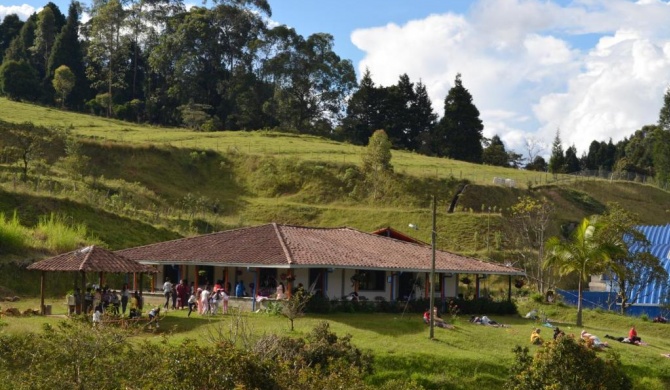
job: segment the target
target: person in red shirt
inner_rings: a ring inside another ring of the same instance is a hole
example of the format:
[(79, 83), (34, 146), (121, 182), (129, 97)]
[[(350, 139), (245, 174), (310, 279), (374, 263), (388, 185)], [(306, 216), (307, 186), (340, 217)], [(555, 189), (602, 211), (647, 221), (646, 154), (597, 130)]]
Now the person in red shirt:
[(633, 343), (640, 342), (641, 340), (640, 336), (639, 338), (636, 331), (635, 326), (632, 326), (629, 332), (629, 333), (628, 337), (631, 343)]

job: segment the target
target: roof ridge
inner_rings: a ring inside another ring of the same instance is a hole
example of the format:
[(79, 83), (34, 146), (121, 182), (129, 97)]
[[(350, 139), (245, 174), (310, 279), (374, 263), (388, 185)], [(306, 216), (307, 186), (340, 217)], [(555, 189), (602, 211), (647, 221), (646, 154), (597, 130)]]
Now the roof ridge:
[(287, 245), (286, 246), (285, 238), (279, 227), (280, 226), (284, 226), (273, 222), (272, 224), (279, 240), (279, 242), (286, 256), (287, 262), (289, 265), (293, 263), (293, 257)]
[(91, 249), (85, 252), (85, 256), (84, 257), (80, 263), (79, 267), (79, 271), (86, 271), (85, 266), (93, 252), (95, 251), (96, 247), (95, 245), (91, 245), (86, 247), (78, 249), (75, 253), (75, 257), (77, 252), (88, 247), (92, 248)]

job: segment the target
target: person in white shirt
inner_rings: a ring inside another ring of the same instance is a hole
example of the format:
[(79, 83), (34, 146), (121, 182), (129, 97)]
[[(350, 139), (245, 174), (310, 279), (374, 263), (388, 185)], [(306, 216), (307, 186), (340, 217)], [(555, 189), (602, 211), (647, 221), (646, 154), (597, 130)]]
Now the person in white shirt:
[(171, 283), (169, 278), (166, 278), (165, 282), (163, 286), (164, 295), (166, 299), (166, 301), (164, 307), (167, 312), (167, 309), (168, 311), (170, 298), (173, 287), (172, 283)]
[(101, 320), (102, 312), (98, 309), (100, 308), (96, 308), (92, 316), (92, 320), (93, 324), (94, 327), (99, 325), (100, 323), (101, 325)]
[(201, 307), (201, 313), (199, 314), (208, 314), (210, 311), (209, 301), (210, 295), (209, 286), (208, 286), (202, 291), (201, 296), (201, 301), (200, 299)]

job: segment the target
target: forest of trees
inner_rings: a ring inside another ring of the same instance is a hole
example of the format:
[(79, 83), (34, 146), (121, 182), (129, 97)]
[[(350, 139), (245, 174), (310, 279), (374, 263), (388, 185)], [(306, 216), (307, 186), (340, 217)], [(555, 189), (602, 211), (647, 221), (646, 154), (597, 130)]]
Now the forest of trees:
[[(622, 171), (653, 177), (660, 183), (670, 179), (670, 142), (664, 142), (670, 131), (670, 92), (666, 96), (657, 124), (645, 126), (618, 143), (593, 140), (587, 153), (579, 157), (574, 146), (563, 148), (558, 130), (547, 162), (541, 155), (542, 149), (538, 141), (528, 140), (524, 155), (507, 149), (498, 134), (489, 139), (483, 136), (484, 124), (469, 92), (458, 73), (445, 99), (441, 119), (434, 111), (425, 86), (420, 80), (413, 82), (407, 74), (400, 75), (396, 84), (384, 87), (375, 84), (371, 72), (366, 70), (358, 83), (352, 62), (334, 53), (334, 37), (326, 33), (316, 33), (306, 37), (284, 25), (273, 27), (268, 22), (272, 12), (267, 0), (216, 0), (213, 4), (187, 9), (182, 0), (94, 0), (86, 10), (77, 2), (71, 2), (66, 16), (51, 2), (24, 22), (15, 14), (7, 15), (0, 25), (0, 93), (10, 99), (31, 102), (131, 121), (170, 126), (181, 126), (200, 131), (272, 129), (318, 135), (365, 146), (375, 130), (384, 129), (394, 148), (477, 163), (559, 173), (572, 173), (583, 170)], [(84, 10), (91, 18), (85, 23), (80, 22)]]

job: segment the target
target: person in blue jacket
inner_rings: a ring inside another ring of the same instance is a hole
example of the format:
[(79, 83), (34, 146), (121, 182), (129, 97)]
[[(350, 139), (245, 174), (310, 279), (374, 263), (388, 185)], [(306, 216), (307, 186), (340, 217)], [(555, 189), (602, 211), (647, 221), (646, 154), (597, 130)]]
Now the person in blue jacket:
[(241, 297), (246, 296), (246, 292), (245, 290), (244, 283), (241, 279), (237, 284), (235, 289), (236, 297)]

